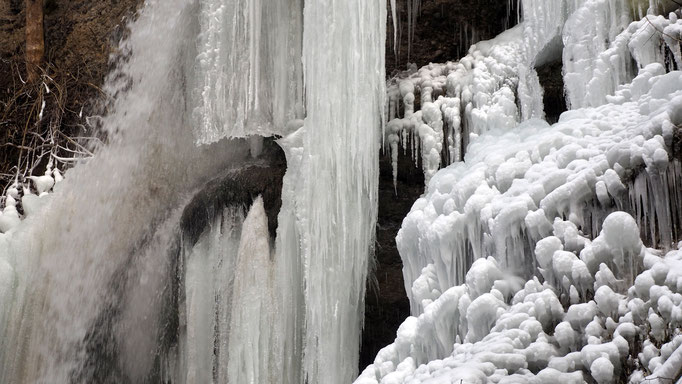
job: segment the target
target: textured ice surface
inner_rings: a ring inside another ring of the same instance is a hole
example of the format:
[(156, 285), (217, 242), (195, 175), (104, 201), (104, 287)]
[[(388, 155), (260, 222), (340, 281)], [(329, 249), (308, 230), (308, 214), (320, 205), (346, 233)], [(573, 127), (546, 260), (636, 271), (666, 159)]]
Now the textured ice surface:
[[(279, 359), (276, 353), (277, 349), (274, 344), (278, 339), (274, 333), (280, 330), (274, 325), (277, 321), (278, 305), (276, 298), (276, 283), (271, 255), (267, 218), (262, 199), (257, 198), (243, 223), (235, 267), (229, 327), (225, 330), (229, 337), (218, 340), (227, 346), (227, 375), (218, 379), (217, 382), (254, 383), (276, 381), (281, 374), (277, 367)], [(213, 282), (221, 279), (212, 279)]]
[(298, 131), (279, 141), (286, 151), (288, 167), (284, 182), (277, 243), (277, 257), (285, 266), (279, 271), (288, 282), (284, 308), (289, 320), (284, 335), (300, 334), (284, 341), (292, 346), (285, 358), (285, 365), (289, 364), (302, 375), (296, 382), (303, 380), (313, 383), (348, 383), (357, 373), (358, 350), (364, 307), (365, 284), (370, 257), (374, 244), (374, 229), (377, 214), (378, 162), (383, 110), (385, 105), (384, 54), (386, 1), (347, 1), (319, 1), (306, 4), (304, 14), (303, 59), (306, 90), (306, 117)]
[[(568, 252), (575, 261), (581, 261), (586, 253), (604, 252), (606, 257), (601, 270), (615, 266), (620, 255), (628, 252), (637, 266), (622, 273), (614, 272), (616, 279), (605, 285), (589, 284), (573, 303), (561, 283), (555, 284), (556, 275), (542, 283), (536, 277), (523, 284), (510, 278), (494, 258), (478, 259), (469, 271), (465, 284), (450, 288), (426, 305), (421, 313), (407, 319), (400, 328), (394, 343), (380, 351), (374, 363), (365, 369), (355, 383), (447, 383), (463, 381), (486, 383), (539, 383), (558, 382), (583, 383), (589, 374), (597, 383), (612, 383), (628, 378), (624, 369), (632, 370), (631, 382), (640, 382), (646, 376), (676, 378), (682, 373), (682, 335), (678, 332), (682, 322), (682, 252), (674, 250), (665, 255), (644, 247), (638, 237), (639, 231), (632, 217), (622, 212), (616, 212), (608, 216), (601, 234), (578, 253)], [(599, 242), (608, 242), (615, 235), (617, 241), (630, 240), (616, 246), (602, 247)], [(552, 264), (561, 263), (560, 251), (555, 251)], [(633, 284), (629, 272), (633, 270), (641, 271)], [(563, 280), (572, 285), (576, 282), (574, 275)], [(558, 247), (568, 248), (567, 241), (558, 240)], [(650, 344), (650, 338), (663, 346), (659, 349)], [(539, 244), (535, 254), (539, 259), (543, 251)], [(596, 273), (587, 272), (593, 282)], [(639, 355), (631, 355), (633, 351), (643, 350)]]
[(616, 92), (619, 86), (630, 82), (637, 74), (639, 69), (653, 63), (660, 63), (672, 70), (674, 61), (678, 68), (680, 64), (679, 32), (682, 27), (674, 13), (669, 17), (649, 15), (644, 19), (631, 23), (627, 7), (621, 1), (589, 1), (571, 16), (566, 25), (563, 36), (565, 47), (563, 54), (564, 64), (564, 78), (568, 101), (571, 107), (576, 108), (601, 105), (607, 102), (616, 101), (622, 96)]
[[(525, 52), (520, 65), (509, 65), (520, 87), (511, 98), (519, 101), (521, 110), (508, 117), (529, 119), (518, 126), (497, 124), (470, 141), (463, 162), (451, 165), (431, 176), (425, 196), (416, 201), (397, 238), (412, 315), (401, 325), (394, 343), (383, 349), (355, 383), (458, 383), (641, 382), (646, 379), (678, 378), (682, 372), (680, 353), (682, 298), (678, 244), (680, 162), (671, 158), (674, 128), (681, 122), (678, 112), (682, 107), (682, 72), (674, 71), (665, 56), (674, 58), (676, 41), (672, 44), (647, 26), (652, 24), (676, 37), (677, 14), (630, 23), (631, 12), (615, 1), (523, 1), (525, 20), (522, 33)], [(526, 103), (521, 88), (533, 89), (533, 65), (561, 57), (577, 59), (564, 68), (569, 88), (598, 77), (601, 57), (610, 57), (614, 75), (600, 92), (575, 91), (572, 106), (591, 105), (564, 113), (553, 127), (538, 119), (533, 103)], [(640, 17), (657, 5), (649, 2), (634, 14)], [(405, 98), (406, 111), (423, 118), (428, 112), (413, 110)], [(403, 99), (413, 87), (399, 86)], [(462, 121), (473, 111), (461, 111)], [(626, 61), (634, 63), (630, 68), (619, 64)], [(643, 242), (657, 249), (646, 249)]]
[(303, 91), (301, 58), (302, 14), (302, 0), (211, 0), (199, 2), (198, 35), (195, 61), (187, 66), (190, 89), (190, 112), (197, 142), (203, 144), (214, 142), (225, 137), (242, 137), (252, 135), (268, 135), (285, 133), (286, 122), (294, 118), (301, 118), (303, 111)]
[[(228, 345), (215, 335), (229, 334), (231, 322), (238, 320), (230, 317), (238, 314), (238, 307), (232, 305), (240, 300), (235, 294), (242, 282), (238, 280), (240, 262), (245, 256), (240, 251), (248, 245), (239, 239), (248, 240), (249, 231), (259, 228), (253, 228), (262, 208), (262, 200), (258, 200), (251, 210), (248, 224), (244, 220), (244, 214), (241, 208), (226, 208), (215, 219), (194, 245), (188, 249), (183, 249), (181, 269), (183, 275), (184, 299), (180, 303), (180, 321), (186, 329), (180, 333), (179, 347), (175, 361), (169, 362), (168, 366), (177, 368), (165, 373), (166, 378), (182, 383), (211, 382), (216, 371), (216, 378), (224, 380), (228, 378), (228, 374), (237, 375), (233, 366), (228, 366)], [(262, 256), (256, 241), (253, 251), (254, 264), (267, 273), (268, 265), (260, 260)], [(249, 319), (252, 326), (243, 330), (247, 340), (249, 329), (259, 329), (258, 316)], [(262, 285), (263, 296), (269, 294), (267, 278), (254, 283)], [(254, 375), (260, 373), (257, 361), (253, 366)], [(258, 298), (249, 298), (256, 303), (255, 308), (261, 307)]]
[[(633, 16), (644, 16), (649, 9), (670, 9), (670, 3), (652, 1), (646, 5), (613, 0), (560, 0), (549, 2), (542, 0), (526, 0), (521, 2), (524, 18), (523, 23), (491, 40), (473, 45), (468, 55), (459, 61), (408, 69), (388, 82), (388, 123), (385, 135), (385, 144), (392, 157), (396, 178), (398, 152), (400, 147), (419, 160), (428, 181), (438, 169), (462, 160), (471, 140), (491, 128), (515, 127), (520, 121), (544, 117), (543, 94), (535, 68), (562, 59), (567, 102), (573, 109), (623, 100), (617, 88), (631, 82), (641, 69), (652, 63), (664, 63), (667, 71), (680, 66), (682, 59), (679, 42), (682, 24), (674, 13), (669, 17), (649, 15), (644, 19), (631, 23)], [(415, 101), (421, 103), (421, 110), (415, 110)]]
[[(427, 183), (440, 167), (463, 159), (464, 150), (472, 138), (494, 127), (514, 127), (519, 119), (515, 93), (518, 84), (517, 67), (522, 60), (522, 28), (516, 27), (489, 41), (481, 42), (471, 47), (469, 54), (458, 62), (450, 62), (443, 64), (431, 64), (418, 70), (409, 70), (388, 82), (388, 112), (389, 120), (385, 133), (385, 145), (389, 147), (393, 162), (395, 180), (397, 176), (397, 160), (400, 147), (404, 150), (411, 149), (413, 157), (419, 154)], [(416, 94), (420, 97), (421, 111), (415, 111)], [(402, 107), (403, 117), (398, 116)], [(447, 163), (441, 164), (442, 158)]]
[(182, 383), (238, 382), (248, 383), (271, 382), (280, 374), (277, 357), (281, 352), (273, 334), (280, 330), (275, 324), (279, 306), (275, 298), (278, 281), (275, 277), (275, 264), (271, 257), (270, 242), (263, 202), (260, 197), (255, 200), (246, 217), (241, 207), (228, 207), (218, 214), (193, 245), (183, 247), (181, 254), (180, 272), (184, 291), (180, 296), (178, 319), (181, 326), (177, 348), (170, 353), (162, 363), (164, 380)]
[[(675, 72), (655, 78), (650, 91), (640, 101), (570, 112), (563, 115), (560, 122), (552, 127), (543, 122), (531, 120), (514, 129), (501, 130), (482, 136), (470, 145), (465, 163), (454, 165), (431, 180), (428, 194), (415, 203), (398, 236), (398, 246), (405, 260), (406, 289), (410, 287), (425, 266), (432, 263), (436, 266), (440, 291), (463, 282), (464, 273), (473, 260), (493, 254), (504, 267), (519, 275), (528, 277), (528, 263), (535, 264), (529, 254), (537, 241), (549, 234), (557, 217), (567, 219), (580, 229), (598, 228), (599, 215), (612, 210), (625, 191), (619, 174), (644, 168), (659, 179), (656, 190), (668, 190), (664, 177), (669, 167), (659, 168), (654, 160), (656, 152), (665, 149), (665, 143), (672, 139), (672, 126), (667, 109), (679, 108), (675, 100), (680, 91), (663, 95), (655, 102), (651, 98), (657, 86), (680, 84), (680, 73)], [(637, 215), (643, 228), (655, 225), (663, 236), (654, 236), (666, 240), (663, 246), (671, 246), (670, 221), (661, 226), (649, 222), (649, 214)], [(603, 198), (605, 205), (598, 203), (594, 210), (585, 210), (585, 203), (592, 204), (596, 199), (597, 185), (603, 183), (611, 200)], [(669, 217), (669, 207), (663, 201), (653, 207), (659, 218)], [(577, 230), (569, 226), (563, 230), (559, 237), (577, 237)], [(571, 240), (572, 252), (584, 246), (580, 240)], [(640, 190), (645, 211), (651, 196)], [(652, 103), (663, 106), (653, 111), (646, 111)], [(413, 298), (414, 311), (420, 299)], [(647, 77), (649, 72), (643, 71), (642, 76)]]

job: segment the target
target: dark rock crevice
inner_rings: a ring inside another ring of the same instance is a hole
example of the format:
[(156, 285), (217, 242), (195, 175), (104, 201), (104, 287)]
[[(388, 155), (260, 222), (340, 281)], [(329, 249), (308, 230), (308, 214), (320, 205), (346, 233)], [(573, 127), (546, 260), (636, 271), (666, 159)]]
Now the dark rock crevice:
[(408, 11), (407, 2), (412, 0), (397, 0), (398, 46), (395, 45), (392, 15), (389, 3), (386, 51), (386, 75), (391, 77), (401, 70), (405, 69), (408, 63), (414, 63), (419, 67), (435, 62), (441, 62), (458, 60), (467, 54), (472, 39), (478, 41), (491, 39), (517, 23), (518, 10), (515, 8), (516, 2), (510, 10), (507, 1), (491, 0), (422, 0), (414, 31), (414, 36), (408, 59)]
[(394, 189), (391, 159), (386, 153), (380, 157), (379, 202), (378, 220), (376, 230), (376, 267), (373, 275), (369, 276), (365, 312), (365, 321), (362, 339), (360, 358), (360, 371), (372, 363), (379, 350), (393, 342), (398, 328), (410, 314), (409, 302), (405, 290), (402, 269), (402, 262), (395, 240), (403, 220), (410, 210), (415, 200), (419, 198), (424, 191), (424, 177), (422, 169), (413, 162), (411, 154), (400, 151), (398, 166), (398, 180)]
[(548, 123), (553, 124), (558, 122), (560, 115), (564, 112), (568, 110), (565, 96), (563, 76), (563, 62), (560, 60), (544, 64), (536, 68), (540, 83), (544, 91), (543, 100), (545, 116)]

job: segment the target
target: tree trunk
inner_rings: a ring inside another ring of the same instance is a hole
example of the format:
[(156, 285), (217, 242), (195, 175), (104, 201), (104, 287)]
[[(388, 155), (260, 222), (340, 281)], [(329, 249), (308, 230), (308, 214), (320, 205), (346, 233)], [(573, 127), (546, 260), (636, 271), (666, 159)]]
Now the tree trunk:
[(26, 0), (26, 66), (29, 82), (33, 82), (40, 78), (42, 64), (43, 64), (45, 48), (44, 33), (44, 23), (43, 0)]

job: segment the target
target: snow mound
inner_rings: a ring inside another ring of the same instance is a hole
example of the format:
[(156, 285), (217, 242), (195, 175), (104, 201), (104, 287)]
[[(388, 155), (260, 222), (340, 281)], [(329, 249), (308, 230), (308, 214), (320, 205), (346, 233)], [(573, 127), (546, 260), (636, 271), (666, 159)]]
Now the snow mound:
[(8, 187), (4, 196), (0, 198), (0, 233), (7, 233), (13, 229), (25, 218), (33, 215), (41, 209), (49, 195), (63, 179), (61, 172), (56, 168), (48, 167), (44, 175), (40, 176), (35, 176), (29, 175), (24, 183), (16, 182)]

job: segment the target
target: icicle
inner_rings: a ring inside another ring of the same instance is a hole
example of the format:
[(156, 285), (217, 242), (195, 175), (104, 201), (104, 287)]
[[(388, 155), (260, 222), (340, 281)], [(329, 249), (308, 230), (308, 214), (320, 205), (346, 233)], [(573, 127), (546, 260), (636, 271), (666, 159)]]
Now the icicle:
[(393, 26), (394, 36), (394, 53), (397, 58), (398, 52), (398, 48), (399, 44), (398, 39), (398, 31), (400, 27), (398, 16), (398, 12), (396, 0), (390, 0), (391, 12)]
[[(492, 40), (479, 43), (471, 48), (470, 53), (458, 63), (431, 64), (416, 71), (408, 70), (389, 82), (388, 97), (396, 102), (401, 99), (405, 110), (403, 118), (395, 116), (388, 124), (384, 140), (392, 156), (394, 180), (397, 176), (397, 158), (392, 148), (394, 143), (399, 143), (403, 130), (412, 140), (403, 140), (403, 144), (411, 144), (412, 157), (416, 165), (418, 154), (427, 182), (442, 165), (448, 165), (464, 158), (464, 151), (472, 137), (493, 129), (509, 129), (516, 126), (520, 118), (516, 103), (516, 84), (519, 80), (516, 66), (522, 61), (522, 27), (515, 27)], [(419, 94), (422, 110), (415, 112), (415, 94)], [(441, 158), (446, 159), (447, 164), (441, 164)], [(537, 91), (533, 95), (537, 100)]]
[(415, 32), (418, 18), (421, 11), (421, 0), (407, 0), (408, 32), (408, 54), (407, 59), (409, 63), (411, 58), (412, 48), (414, 41)]

